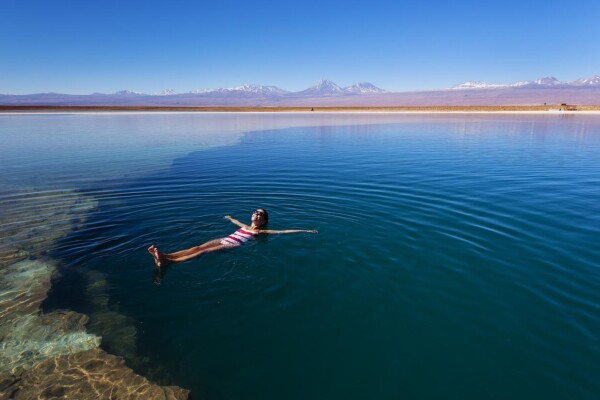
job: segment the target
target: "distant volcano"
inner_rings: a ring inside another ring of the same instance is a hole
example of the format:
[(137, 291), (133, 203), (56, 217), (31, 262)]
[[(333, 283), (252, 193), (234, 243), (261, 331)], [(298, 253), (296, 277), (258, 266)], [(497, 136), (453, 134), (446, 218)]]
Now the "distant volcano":
[(587, 105), (600, 105), (600, 76), (595, 75), (591, 77), (578, 79), (572, 82), (562, 82), (554, 77), (545, 77), (534, 80), (519, 81), (509, 84), (468, 81), (448, 89), (407, 92), (388, 92), (368, 82), (357, 83), (346, 87), (341, 87), (330, 80), (322, 80), (307, 89), (297, 92), (290, 92), (275, 86), (267, 86), (248, 84), (229, 88), (207, 89), (198, 89), (183, 93), (177, 93), (172, 89), (166, 89), (158, 94), (147, 94), (126, 90), (110, 94), (95, 93), (88, 95), (74, 95), (54, 93), (44, 93), (25, 95), (0, 95), (0, 105), (17, 106), (188, 106), (208, 107), (213, 106), (233, 107), (312, 106), (400, 106), (505, 105), (532, 105), (565, 103)]

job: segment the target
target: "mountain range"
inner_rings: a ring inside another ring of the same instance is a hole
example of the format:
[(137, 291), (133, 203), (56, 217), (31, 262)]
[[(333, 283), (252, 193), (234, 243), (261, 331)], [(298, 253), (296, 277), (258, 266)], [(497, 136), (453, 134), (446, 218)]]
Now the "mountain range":
[(520, 81), (509, 84), (498, 84), (476, 81), (468, 81), (447, 89), (405, 92), (389, 92), (367, 82), (357, 83), (351, 86), (341, 87), (329, 80), (322, 80), (307, 89), (296, 92), (287, 91), (278, 87), (247, 84), (229, 88), (207, 89), (197, 89), (182, 93), (177, 93), (172, 89), (166, 89), (157, 94), (148, 94), (124, 90), (109, 94), (97, 93), (86, 95), (75, 95), (55, 93), (44, 93), (24, 95), (0, 94), (0, 105), (75, 106), (236, 106), (262, 107), (279, 106), (400, 106), (471, 105), (524, 105), (565, 103), (587, 105), (600, 105), (600, 75), (595, 75), (588, 78), (583, 78), (570, 82), (562, 82), (554, 77), (546, 77), (534, 80)]
[[(244, 94), (263, 95), (298, 95), (302, 96), (315, 95), (361, 94), (387, 93), (388, 92), (370, 83), (366, 82), (357, 83), (353, 85), (345, 87), (341, 87), (329, 80), (322, 80), (312, 86), (299, 92), (293, 92), (287, 91), (276, 86), (266, 86), (250, 84), (229, 88), (207, 89), (197, 89), (181, 94), (200, 94), (204, 95), (213, 94), (229, 94), (240, 95)], [(176, 95), (177, 93), (172, 89), (165, 89), (158, 95)], [(116, 93), (135, 94), (142, 94), (133, 92), (118, 92)]]
[(518, 81), (511, 84), (496, 84), (478, 81), (468, 81), (450, 88), (451, 89), (470, 89), (493, 88), (520, 87), (553, 87), (564, 86), (568, 87), (595, 86), (600, 86), (600, 75), (595, 75), (588, 78), (581, 78), (571, 82), (561, 82), (556, 78), (551, 76), (549, 77), (545, 77), (535, 80)]

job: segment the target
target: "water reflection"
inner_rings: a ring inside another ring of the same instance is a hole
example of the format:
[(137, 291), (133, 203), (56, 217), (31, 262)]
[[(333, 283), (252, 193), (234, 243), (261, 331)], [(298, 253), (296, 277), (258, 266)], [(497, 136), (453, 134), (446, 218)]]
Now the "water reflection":
[(165, 167), (175, 158), (193, 150), (237, 143), (244, 132), (307, 126), (323, 127), (323, 134), (327, 134), (327, 127), (347, 125), (356, 132), (349, 137), (359, 139), (369, 135), (367, 125), (401, 124), (407, 128), (414, 124), (416, 130), (425, 126), (424, 134), (433, 134), (442, 130), (464, 136), (521, 135), (527, 132), (539, 139), (568, 130), (580, 144), (598, 143), (598, 133), (593, 127), (599, 117), (591, 115), (560, 114), (556, 115), (470, 114), (302, 113), (112, 113), (82, 114), (0, 114), (0, 146), (3, 150), (0, 167), (4, 172), (0, 178), (4, 191), (25, 186), (71, 188), (79, 188), (100, 180), (139, 176), (157, 168)]

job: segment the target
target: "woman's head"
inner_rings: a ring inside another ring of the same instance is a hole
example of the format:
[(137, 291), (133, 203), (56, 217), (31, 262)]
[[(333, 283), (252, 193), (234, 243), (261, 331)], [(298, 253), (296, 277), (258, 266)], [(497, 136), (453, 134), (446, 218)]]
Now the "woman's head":
[(257, 227), (261, 227), (267, 224), (268, 222), (269, 216), (268, 218), (268, 213), (265, 209), (259, 208), (254, 211), (252, 215), (251, 220)]

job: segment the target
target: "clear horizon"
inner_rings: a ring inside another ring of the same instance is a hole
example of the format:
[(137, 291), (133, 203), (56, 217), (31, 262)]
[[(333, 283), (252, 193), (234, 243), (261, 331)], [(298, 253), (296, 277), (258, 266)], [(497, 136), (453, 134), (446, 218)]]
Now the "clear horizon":
[(9, 0), (3, 6), (4, 16), (0, 34), (5, 40), (0, 41), (0, 52), (5, 56), (0, 66), (0, 94), (23, 94), (50, 92), (75, 94), (108, 93), (125, 90), (154, 94), (170, 88), (178, 92), (210, 88), (233, 87), (247, 83), (279, 87), (293, 92), (303, 90), (323, 79), (328, 79), (343, 87), (359, 82), (369, 82), (383, 89), (395, 92), (442, 89), (470, 80), (503, 83), (553, 76), (565, 82), (600, 74), (600, 52), (596, 50), (600, 27), (597, 21), (600, 5), (590, 1), (579, 2), (576, 7), (566, 7), (564, 2), (535, 0), (525, 4), (510, 1), (499, 4), (486, 4), (472, 1), (416, 3), (382, 1), (363, 6), (334, 2), (309, 1), (290, 5), (266, 1), (246, 3), (192, 4), (181, 1), (165, 4), (151, 1), (107, 2), (100, 4), (65, 1), (55, 3)]
[[(74, 93), (54, 92), (44, 92), (20, 94), (8, 93), (4, 93), (0, 92), (0, 95), (19, 96), (50, 94), (59, 94), (79, 96), (87, 96), (96, 94), (109, 95), (119, 95), (123, 92), (129, 92), (137, 95), (162, 96), (160, 95), (195, 93), (198, 89), (198, 94), (202, 94), (201, 90), (205, 90), (209, 92), (212, 90), (231, 89), (240, 89), (248, 85), (253, 86), (274, 87), (274, 85), (263, 85), (259, 83), (253, 83), (248, 82), (236, 86), (217, 88), (201, 88), (177, 91), (171, 88), (166, 88), (156, 93), (132, 91), (128, 89), (123, 89), (113, 92)], [(314, 87), (322, 81), (330, 81), (337, 85), (335, 81), (324, 79), (314, 83), (309, 87), (297, 91), (287, 90), (286, 88), (278, 87), (288, 93), (293, 94)], [(379, 89), (385, 90), (385, 93), (394, 94), (408, 93), (413, 92), (418, 93), (418, 90), (412, 91), (391, 91), (375, 85)], [(501, 85), (501, 87), (505, 87), (515, 83), (516, 82), (481, 82), (481, 83)], [(453, 89), (453, 87), (447, 87), (443, 88), (422, 89), (422, 92), (433, 91), (431, 92)], [(371, 84), (371, 82), (356, 82), (351, 85), (338, 85), (342, 89), (358, 84)], [(600, 75), (596, 74), (593, 76), (580, 78), (594, 78), (598, 79)], [(562, 84), (569, 84), (574, 82), (561, 81), (559, 78), (558, 81)], [(586, 85), (582, 86), (578, 83), (574, 83), (579, 87), (590, 87)], [(469, 82), (465, 81), (460, 83), (480, 83), (473, 81)], [(532, 82), (545, 77), (540, 77), (537, 79), (528, 80)]]

